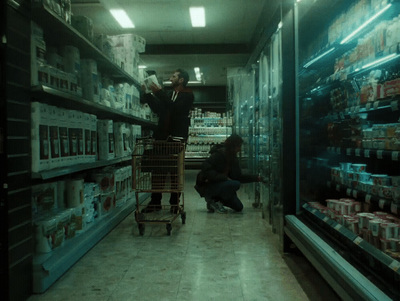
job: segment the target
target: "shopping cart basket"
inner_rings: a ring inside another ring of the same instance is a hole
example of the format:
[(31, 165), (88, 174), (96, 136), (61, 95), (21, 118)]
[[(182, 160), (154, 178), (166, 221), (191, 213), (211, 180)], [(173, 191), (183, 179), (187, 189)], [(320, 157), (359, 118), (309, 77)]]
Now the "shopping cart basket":
[[(135, 192), (136, 204), (135, 218), (138, 225), (140, 235), (144, 234), (146, 223), (161, 224), (166, 224), (167, 234), (171, 235), (172, 223), (178, 216), (181, 216), (182, 224), (185, 224), (186, 216), (184, 209), (184, 195), (183, 191), (184, 185), (184, 163), (185, 146), (183, 140), (170, 138), (166, 141), (162, 141), (146, 138), (144, 139), (139, 139), (136, 144), (133, 156), (133, 188)], [(150, 213), (143, 213), (141, 209), (148, 208), (148, 202), (140, 203), (139, 196), (142, 193), (178, 193), (178, 204), (161, 205), (161, 209)]]

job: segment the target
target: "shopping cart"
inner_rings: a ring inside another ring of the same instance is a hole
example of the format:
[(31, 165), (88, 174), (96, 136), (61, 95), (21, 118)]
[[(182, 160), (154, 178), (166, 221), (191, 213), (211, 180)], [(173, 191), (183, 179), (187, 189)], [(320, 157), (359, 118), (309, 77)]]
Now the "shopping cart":
[[(147, 138), (139, 139), (136, 144), (133, 156), (133, 188), (135, 192), (136, 204), (135, 218), (138, 225), (140, 235), (144, 235), (145, 227), (145, 223), (158, 224), (166, 224), (167, 234), (170, 235), (172, 228), (172, 222), (180, 216), (183, 224), (185, 224), (186, 216), (184, 209), (184, 163), (185, 145), (182, 139), (170, 137), (167, 141), (161, 141)], [(142, 213), (143, 209), (149, 207), (148, 202), (140, 203), (139, 199), (140, 193), (178, 193), (178, 204), (161, 205), (161, 210), (156, 210), (150, 213)]]

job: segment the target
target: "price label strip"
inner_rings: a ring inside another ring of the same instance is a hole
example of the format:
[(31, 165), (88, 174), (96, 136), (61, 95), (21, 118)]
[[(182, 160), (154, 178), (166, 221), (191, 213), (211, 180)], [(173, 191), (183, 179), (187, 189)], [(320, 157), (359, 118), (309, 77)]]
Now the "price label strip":
[(391, 205), (391, 212), (394, 214), (398, 214), (398, 208), (397, 204), (396, 204), (392, 202)]
[(396, 260), (395, 260), (389, 265), (389, 269), (390, 268), (395, 271), (397, 272), (400, 268), (400, 262), (399, 262)]
[(391, 101), (391, 105), (392, 111), (396, 111), (399, 110), (398, 103), (398, 102), (396, 99), (395, 101)]
[(357, 238), (353, 241), (356, 245), (360, 245), (363, 240), (362, 238), (358, 236), (359, 237), (355, 237)]
[(341, 224), (337, 224), (334, 228), (335, 230), (340, 231), (340, 230), (342, 227), (342, 225)]

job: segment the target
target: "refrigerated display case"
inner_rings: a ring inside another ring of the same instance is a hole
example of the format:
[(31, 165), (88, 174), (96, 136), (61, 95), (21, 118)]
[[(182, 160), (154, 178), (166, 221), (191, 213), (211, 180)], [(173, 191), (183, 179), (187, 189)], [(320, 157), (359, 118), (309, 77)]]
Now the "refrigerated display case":
[(400, 175), (399, 153), (400, 113), (398, 105), (400, 98), (400, 56), (399, 52), (400, 34), (399, 1), (362, 0), (358, 1), (329, 1), (321, 0), (313, 4), (303, 1), (295, 5), (297, 19), (299, 128), (299, 212), (295, 215), (287, 215), (285, 232), (310, 260), (343, 299), (388, 300), (400, 298), (400, 243), (399, 231), (400, 227), (399, 210), (400, 204), (398, 182)]
[[(232, 128), (233, 132), (241, 136), (244, 141), (240, 155), (242, 168), (244, 172), (254, 174), (258, 173), (256, 162), (256, 158), (255, 145), (256, 141), (255, 114), (256, 110), (255, 101), (255, 71), (250, 69), (250, 71), (240, 68), (233, 68), (228, 71), (228, 103), (232, 110), (233, 120), (233, 124)], [(249, 198), (254, 199), (256, 198), (254, 184), (247, 184), (243, 188), (249, 196)]]
[(268, 185), (261, 185), (260, 191), (260, 195), (263, 205), (263, 216), (268, 218), (269, 222), (272, 226), (273, 231), (281, 235), (283, 230), (282, 189), (282, 149), (282, 125), (283, 121), (282, 108), (282, 41), (281, 30), (278, 29), (272, 36), (260, 57), (259, 62), (259, 97), (260, 95), (258, 124), (259, 132), (259, 159), (257, 163), (261, 174), (267, 181)]

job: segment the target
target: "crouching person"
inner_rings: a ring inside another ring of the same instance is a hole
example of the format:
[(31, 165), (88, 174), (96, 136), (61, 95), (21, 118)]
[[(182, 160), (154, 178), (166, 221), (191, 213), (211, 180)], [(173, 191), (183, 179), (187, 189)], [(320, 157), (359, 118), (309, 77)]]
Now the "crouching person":
[(239, 135), (233, 134), (227, 138), (223, 144), (215, 145), (210, 151), (210, 155), (203, 163), (200, 171), (197, 176), (195, 188), (200, 195), (205, 198), (209, 212), (227, 213), (226, 206), (237, 212), (243, 211), (243, 205), (237, 195), (237, 191), (240, 189), (241, 183), (260, 182), (261, 178), (256, 175), (246, 175), (242, 174), (237, 155), (241, 150), (243, 140)]

